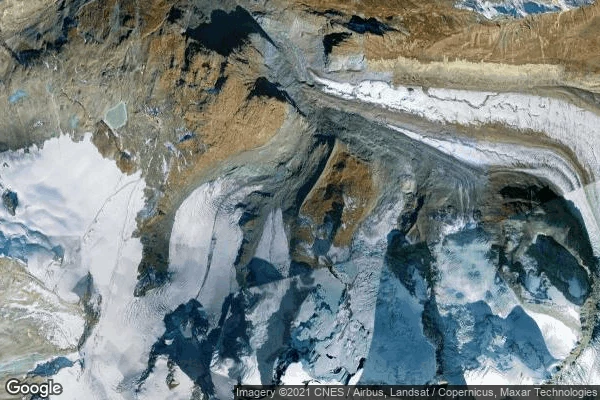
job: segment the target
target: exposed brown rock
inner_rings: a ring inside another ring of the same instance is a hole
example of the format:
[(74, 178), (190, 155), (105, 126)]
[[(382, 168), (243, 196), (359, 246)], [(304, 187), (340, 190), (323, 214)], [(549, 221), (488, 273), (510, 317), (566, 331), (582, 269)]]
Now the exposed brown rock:
[(102, 120), (97, 124), (97, 128), (92, 137), (92, 142), (97, 148), (103, 157), (115, 160), (117, 165), (122, 172), (131, 175), (137, 169), (131, 153), (122, 150), (117, 137), (107, 125)]
[(234, 73), (229, 76), (218, 96), (204, 108), (189, 107), (186, 111), (182, 110), (187, 128), (199, 134), (189, 140), (176, 145), (181, 155), (174, 160), (176, 164), (169, 176), (167, 182), (167, 186), (176, 189), (184, 187), (192, 182), (217, 163), (231, 156), (266, 144), (276, 133), (283, 123), (289, 106), (275, 99), (268, 99), (257, 97), (248, 100), (249, 86), (239, 75)]
[(104, 42), (112, 34), (114, 39), (120, 39), (121, 35), (125, 35), (137, 28), (139, 34), (144, 37), (157, 30), (162, 24), (168, 12), (172, 6), (172, 2), (165, 0), (152, 0), (141, 3), (124, 0), (109, 0), (107, 1), (93, 1), (89, 2), (82, 7), (78, 14), (79, 24), (78, 29), (93, 37), (97, 42)]
[[(350, 245), (353, 236), (357, 228), (369, 212), (374, 203), (377, 193), (376, 185), (374, 181), (373, 172), (368, 164), (351, 153), (345, 144), (336, 141), (334, 149), (319, 179), (307, 196), (300, 208), (301, 215), (309, 217), (314, 223), (315, 231), (306, 226), (302, 226), (295, 230), (293, 242), (307, 244), (311, 246), (316, 238), (322, 236), (321, 229), (328, 219), (335, 226), (330, 238), (335, 247), (345, 247)], [(295, 248), (295, 260), (315, 265), (316, 260), (312, 260), (302, 249), (301, 245)]]
[(455, 8), (452, 0), (441, 0), (422, 2), (401, 1), (401, 0), (381, 2), (372, 0), (355, 2), (348, 2), (336, 0), (323, 2), (310, 0), (300, 2), (299, 8), (306, 7), (310, 10), (318, 10), (323, 13), (330, 9), (341, 11), (345, 15), (339, 18), (340, 22), (348, 20), (351, 15), (358, 15), (366, 18), (373, 17), (395, 29), (382, 36), (368, 33), (361, 35), (355, 33), (350, 41), (359, 42), (366, 56), (373, 59), (386, 58), (395, 58), (399, 55), (410, 57), (419, 57), (423, 51), (439, 41), (451, 35), (458, 33), (465, 27), (477, 22), (477, 16), (472, 12)]
[(437, 61), (456, 58), (476, 62), (482, 61), (520, 65), (527, 64), (560, 64), (583, 73), (594, 73), (600, 66), (600, 22), (600, 3), (564, 12), (535, 15), (522, 19), (509, 19), (489, 21), (470, 11), (457, 9), (452, 1), (412, 2), (400, 1), (382, 2), (368, 1), (353, 2), (331, 1), (326, 2), (304, 1), (300, 3), (318, 10), (337, 9), (349, 15), (356, 14), (379, 19), (397, 30), (388, 32), (382, 36), (370, 34), (353, 35), (357, 41), (362, 35), (364, 54), (371, 59), (389, 59), (401, 56), (415, 58), (425, 61)]
[[(490, 21), (470, 11), (455, 8), (453, 1), (414, 2), (396, 1), (382, 3), (373, 1), (343, 2), (334, 0), (326, 2), (304, 1), (296, 5), (300, 9), (325, 11), (329, 9), (341, 10), (345, 15), (331, 18), (335, 22), (347, 21), (352, 14), (376, 18), (394, 29), (381, 36), (373, 34), (353, 34), (333, 49), (333, 56), (364, 54), (370, 67), (380, 70), (394, 70), (397, 82), (449, 87), (476, 88), (488, 87), (496, 90), (515, 90), (532, 87), (569, 85), (593, 91), (600, 91), (600, 83), (596, 75), (600, 69), (600, 3), (564, 12), (534, 15), (523, 19), (508, 18)], [(339, 23), (325, 26), (327, 31), (343, 29)]]
[[(226, 58), (213, 52), (200, 51), (187, 60), (189, 64), (184, 69), (185, 40), (174, 33), (151, 39), (149, 65), (160, 73), (154, 89), (155, 99), (162, 99), (171, 106), (174, 115), (181, 116), (183, 126), (190, 134), (187, 139), (174, 144), (177, 154), (170, 155), (171, 163), (170, 171), (161, 189), (162, 193), (155, 216), (142, 222), (139, 232), (151, 232), (152, 242), (167, 242), (173, 217), (182, 200), (213, 169), (230, 157), (264, 145), (278, 132), (292, 108), (281, 100), (265, 97), (249, 97), (252, 85), (259, 76), (262, 57), (258, 51), (249, 46), (237, 53), (235, 58)], [(161, 257), (167, 252), (165, 247), (157, 244), (152, 247), (155, 252), (146, 252), (142, 264), (155, 265), (165, 264)], [(221, 88), (215, 89), (218, 79), (225, 79)]]
[(600, 69), (600, 45), (599, 32), (600, 4), (596, 3), (594, 5), (561, 13), (544, 14), (526, 18), (522, 20), (509, 20), (496, 24), (481, 24), (470, 26), (458, 33), (438, 42), (427, 50), (425, 55), (433, 59), (443, 57), (466, 59), (472, 61), (502, 62), (512, 64), (563, 64), (569, 71), (576, 71), (582, 74), (597, 73)]

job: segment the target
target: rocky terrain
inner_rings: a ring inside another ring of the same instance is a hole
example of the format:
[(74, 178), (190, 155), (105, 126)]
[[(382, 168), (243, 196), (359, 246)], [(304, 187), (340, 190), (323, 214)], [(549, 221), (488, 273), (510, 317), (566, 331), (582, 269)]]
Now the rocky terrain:
[(64, 385), (63, 399), (228, 399), (235, 383), (336, 383), (411, 384), (600, 383), (600, 341), (598, 259), (600, 252), (600, 110), (600, 4), (583, 1), (328, 1), (76, 0), (0, 1), (0, 255), (0, 346), (0, 377), (52, 378)]

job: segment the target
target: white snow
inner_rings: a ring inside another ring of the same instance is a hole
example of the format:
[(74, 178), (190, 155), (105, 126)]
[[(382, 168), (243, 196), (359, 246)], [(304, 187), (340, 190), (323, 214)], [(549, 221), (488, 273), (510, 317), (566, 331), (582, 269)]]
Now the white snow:
[[(140, 181), (139, 173), (129, 176), (122, 173), (111, 160), (104, 160), (92, 143), (88, 134), (80, 143), (73, 142), (66, 136), (48, 140), (42, 149), (36, 147), (30, 148), (28, 155), (22, 150), (15, 152), (7, 152), (0, 155), (0, 165), (8, 165), (0, 170), (2, 183), (16, 192), (19, 198), (19, 205), (13, 218), (6, 210), (0, 209), (0, 218), (4, 221), (1, 229), (5, 234), (11, 233), (15, 236), (32, 236), (25, 233), (16, 233), (16, 229), (38, 233), (53, 246), (59, 245), (63, 247), (65, 252), (64, 260), (58, 261), (51, 259), (49, 255), (29, 254), (28, 271), (58, 293), (62, 298), (74, 302), (79, 300), (71, 290), (87, 271), (87, 266), (82, 263), (80, 257), (85, 254), (80, 249), (89, 234), (93, 232), (98, 215), (111, 200), (121, 192), (131, 190), (132, 186)], [(121, 219), (126, 209), (115, 210), (114, 220)]]
[(74, 398), (107, 399), (120, 398), (115, 389), (126, 379), (142, 371), (146, 366), (149, 347), (158, 334), (161, 327), (158, 320), (153, 320), (141, 313), (135, 312), (136, 304), (143, 300), (132, 297), (137, 280), (137, 266), (141, 258), (141, 244), (138, 239), (131, 238), (136, 226), (135, 217), (144, 204), (143, 188), (144, 184), (139, 175), (128, 185), (111, 196), (98, 213), (84, 238), (81, 249), (81, 263), (87, 267), (102, 298), (100, 319), (80, 352), (86, 369), (79, 372), (68, 369), (61, 370), (56, 377), (57, 381), (68, 385), (60, 398)]
[(488, 166), (497, 165), (508, 166), (550, 180), (565, 193), (570, 192), (581, 185), (581, 181), (568, 162), (561, 156), (550, 150), (542, 148), (528, 148), (522, 145), (487, 142), (482, 140), (452, 137), (441, 138), (433, 138), (402, 128), (387, 124), (388, 127), (438, 150), (471, 165), (480, 166)]
[[(558, 290), (555, 286), (552, 286), (549, 279), (545, 273), (538, 273), (539, 269), (536, 261), (526, 255), (520, 257), (521, 263), (525, 271), (529, 272), (526, 282), (527, 289), (535, 292), (541, 286), (546, 288), (547, 299), (541, 304), (546, 308), (552, 311), (552, 314), (559, 315), (562, 319), (573, 331), (579, 337), (581, 325), (580, 318), (581, 308), (567, 299), (562, 292)], [(533, 305), (539, 302), (525, 291), (522, 295), (525, 301)]]
[(288, 241), (283, 222), (282, 210), (278, 209), (269, 213), (264, 224), (263, 232), (255, 253), (255, 257), (262, 259), (269, 262), (275, 266), (282, 276), (288, 276), (290, 262)]
[(250, 338), (250, 344), (253, 349), (258, 349), (268, 340), (269, 330), (269, 319), (274, 313), (278, 311), (283, 297), (290, 288), (290, 284), (298, 280), (294, 278), (289, 279), (285, 279), (264, 285), (253, 287), (249, 289), (252, 294), (260, 296), (261, 300), (260, 307), (254, 307), (247, 315), (247, 319), (252, 322), (253, 328)]
[[(439, 280), (435, 290), (441, 316), (450, 314), (458, 323), (458, 328), (455, 333), (459, 350), (467, 343), (477, 340), (477, 333), (474, 328), (476, 322), (470, 314), (455, 311), (457, 307), (483, 301), (489, 305), (493, 314), (505, 318), (519, 305), (538, 325), (550, 354), (558, 360), (564, 360), (575, 347), (581, 335), (579, 320), (579, 307), (571, 303), (554, 287), (548, 288), (549, 299), (542, 306), (534, 299), (528, 300), (527, 293), (522, 293), (524, 299), (520, 300), (503, 280), (498, 277), (494, 266), (487, 255), (491, 245), (482, 237), (464, 242), (458, 237), (447, 237), (435, 246), (437, 258), (438, 276)], [(468, 384), (514, 384), (539, 383), (545, 379), (543, 371), (539, 370), (533, 371), (511, 354), (498, 355), (496, 360), (482, 354), (478, 358), (480, 365), (464, 372)], [(497, 346), (502, 347), (504, 338), (500, 337), (494, 339)], [(526, 269), (530, 267), (526, 256), (521, 259)]]
[(579, 331), (570, 328), (559, 320), (548, 315), (525, 309), (528, 315), (534, 319), (541, 331), (548, 349), (552, 355), (554, 357), (561, 360), (567, 357), (572, 349), (574, 349), (579, 338)]
[[(46, 248), (46, 252), (32, 250), (20, 255), (11, 255), (26, 258), (28, 271), (44, 285), (46, 289), (52, 291), (62, 300), (74, 303), (80, 299), (71, 291), (80, 279), (89, 271), (93, 273), (98, 285), (104, 289), (103, 280), (112, 270), (107, 259), (111, 255), (97, 248), (99, 243), (90, 243), (89, 236), (94, 234), (103, 211), (111, 206), (116, 199), (130, 194), (133, 188), (141, 182), (140, 173), (129, 176), (122, 173), (112, 161), (103, 159), (87, 135), (81, 142), (75, 143), (65, 135), (46, 141), (42, 149), (34, 146), (27, 150), (11, 151), (0, 154), (1, 183), (17, 193), (19, 201), (15, 216), (11, 216), (4, 208), (0, 209), (1, 227), (2, 233), (8, 237), (21, 238)], [(61, 335), (52, 334), (53, 341), (61, 340), (60, 347), (74, 346), (78, 341), (83, 329), (83, 320), (57, 312), (52, 318), (61, 326)], [(119, 222), (126, 219), (128, 211), (126, 205), (112, 210), (111, 228), (100, 241), (119, 241), (121, 234)], [(64, 258), (58, 259), (51, 252), (53, 246), (61, 246), (64, 250)], [(95, 260), (103, 265), (97, 269), (87, 260)], [(31, 309), (32, 315), (44, 311)], [(108, 296), (108, 292), (103, 289), (102, 294)]]
[(600, 382), (600, 342), (597, 338), (585, 348), (572, 366), (567, 370), (565, 375), (561, 377), (559, 383), (563, 384), (584, 385), (598, 385)]
[(458, 244), (458, 239), (446, 238), (443, 243), (438, 244), (436, 250), (439, 281), (435, 289), (438, 302), (442, 305), (440, 312), (444, 312), (444, 307), (451, 305), (462, 305), (484, 300), (490, 307), (495, 314), (505, 318), (519, 302), (515, 295), (504, 282), (496, 280), (496, 270), (487, 257), (490, 247), (489, 243), (482, 238), (478, 238), (467, 244)]
[(172, 373), (173, 377), (172, 388), (167, 385), (167, 377), (169, 373), (168, 362), (166, 356), (159, 356), (152, 372), (141, 387), (137, 399), (142, 400), (169, 399), (170, 400), (190, 400), (194, 384), (175, 364), (172, 368)]
[[(150, 349), (164, 331), (163, 316), (198, 295), (198, 299), (212, 315), (220, 310), (223, 300), (231, 290), (235, 290), (233, 262), (241, 239), (241, 232), (236, 223), (239, 212), (233, 209), (244, 193), (229, 181), (221, 180), (202, 185), (185, 200), (176, 214), (171, 240), (170, 267), (172, 278), (167, 284), (138, 298), (132, 297), (136, 282), (137, 268), (141, 255), (141, 245), (138, 240), (130, 239), (124, 242), (109, 243), (100, 239), (110, 237), (105, 230), (98, 229), (98, 237), (89, 240), (95, 242), (96, 259), (88, 261), (99, 266), (107, 263), (107, 257), (121, 255), (111, 276), (109, 295), (104, 295), (102, 317), (82, 351), (87, 367), (81, 374), (72, 368), (63, 370), (55, 377), (58, 382), (69, 381), (71, 385), (60, 398), (121, 399), (134, 390), (136, 380), (146, 367)], [(130, 212), (121, 237), (117, 232), (116, 237), (128, 238), (135, 227), (135, 213)], [(132, 206), (120, 205), (122, 209), (139, 210), (144, 206), (141, 191)], [(209, 260), (212, 253), (211, 268), (207, 268)], [(154, 387), (156, 377), (148, 384)]]
[(398, 218), (404, 207), (404, 199), (400, 193), (394, 193), (380, 200), (381, 205), (370, 215), (365, 219), (356, 235), (356, 243), (364, 242), (365, 246), (378, 248), (384, 251), (387, 244), (387, 236), (392, 230), (396, 228)]
[(172, 275), (171, 281), (161, 290), (168, 299), (171, 309), (187, 301), (191, 298), (197, 298), (210, 315), (219, 316), (224, 298), (237, 289), (234, 264), (243, 236), (238, 223), (242, 210), (234, 206), (246, 195), (259, 187), (248, 187), (240, 188), (231, 180), (220, 179), (205, 184), (196, 189), (182, 204), (176, 214), (170, 241), (170, 261), (169, 268)]
[[(102, 299), (100, 319), (80, 352), (86, 368), (82, 371), (78, 363), (74, 367), (62, 369), (54, 379), (66, 388), (61, 398), (73, 398), (106, 399), (121, 398), (115, 389), (133, 374), (141, 372), (146, 366), (148, 351), (154, 339), (160, 332), (162, 315), (153, 320), (141, 313), (132, 312), (141, 300), (133, 298), (138, 266), (141, 256), (141, 243), (132, 237), (137, 213), (144, 205), (144, 182), (139, 172), (128, 176), (120, 171), (113, 161), (102, 158), (87, 135), (81, 142), (74, 142), (64, 135), (45, 142), (43, 148), (32, 147), (29, 151), (7, 152), (1, 155), (0, 163), (5, 166), (2, 170), (2, 183), (18, 193), (20, 203), (14, 218), (2, 209), (0, 215), (5, 221), (0, 228), (7, 235), (24, 235), (15, 227), (22, 227), (27, 232), (34, 232), (53, 246), (60, 245), (65, 250), (63, 259), (43, 260), (45, 256), (26, 254), (28, 271), (63, 300), (77, 302), (78, 298), (72, 291), (78, 281), (90, 273), (96, 290)], [(56, 314), (52, 316), (65, 332), (73, 332), (73, 319)], [(71, 334), (71, 341), (78, 341), (79, 335)]]
[(124, 185), (139, 180), (139, 175), (128, 177), (121, 172), (112, 161), (103, 158), (90, 140), (89, 134), (80, 143), (74, 142), (66, 135), (46, 141), (41, 149), (36, 146), (29, 148), (27, 153), (23, 150), (0, 153), (0, 165), (7, 165), (0, 167), (1, 182), (18, 193), (19, 203), (16, 217), (11, 218), (5, 209), (0, 209), (0, 216), (13, 222), (21, 222), (32, 230), (37, 230), (48, 236), (79, 236), (83, 235), (104, 203), (116, 192), (122, 189)]
[(502, 370), (489, 359), (477, 360), (483, 363), (480, 368), (467, 370), (464, 373), (464, 378), (467, 385), (529, 385), (538, 384), (544, 380), (544, 376), (538, 372), (531, 369), (526, 366), (517, 357), (509, 357), (505, 362)]
[[(499, 123), (515, 129), (525, 136), (534, 131), (544, 133), (552, 140), (572, 151), (584, 167), (595, 177), (600, 176), (600, 130), (600, 116), (562, 100), (515, 93), (499, 93), (413, 87), (393, 86), (383, 81), (363, 81), (356, 84), (338, 82), (314, 76), (316, 82), (320, 83), (324, 92), (341, 98), (369, 103), (395, 111), (410, 113), (441, 124), (452, 123), (475, 126)], [(443, 315), (445, 308), (482, 300), (489, 304), (495, 314), (505, 318), (515, 306), (520, 305), (531, 315), (539, 326), (547, 346), (554, 357), (564, 359), (574, 347), (580, 335), (579, 308), (569, 302), (554, 287), (548, 290), (550, 306), (538, 307), (527, 302), (523, 305), (506, 285), (498, 285), (494, 268), (484, 259), (489, 247), (484, 243), (473, 243), (464, 248), (449, 241), (436, 250), (440, 279), (435, 292)], [(598, 184), (594, 183), (584, 187), (581, 178), (565, 156), (549, 149), (451, 136), (430, 136), (389, 125), (392, 129), (469, 164), (479, 167), (502, 166), (536, 175), (555, 184), (562, 192), (581, 212), (596, 255), (600, 254), (600, 218), (596, 205), (600, 196)], [(545, 378), (541, 371), (531, 371), (516, 358), (511, 359), (511, 368), (499, 368), (494, 360), (481, 358), (481, 367), (468, 371), (465, 376), (468, 383), (539, 382)], [(465, 343), (470, 341), (468, 323), (465, 319), (464, 332), (456, 332)], [(464, 222), (458, 222), (458, 228), (449, 227), (445, 234), (464, 229)], [(576, 292), (580, 289), (574, 285), (570, 289)]]
[(302, 385), (306, 384), (311, 385), (341, 385), (341, 382), (334, 380), (321, 380), (313, 378), (306, 370), (301, 362), (296, 362), (290, 364), (281, 378), (281, 385)]
[(600, 224), (597, 222), (600, 221), (600, 207), (596, 206), (600, 203), (600, 182), (597, 181), (577, 189), (564, 194), (565, 199), (572, 201), (580, 212), (590, 239), (590, 243), (595, 255), (600, 254)]
[[(0, 229), (8, 238), (25, 238), (39, 247), (25, 254), (28, 270), (46, 286), (40, 293), (50, 299), (50, 289), (62, 300), (78, 302), (72, 287), (89, 272), (102, 299), (101, 317), (79, 354), (85, 365), (62, 369), (54, 379), (66, 387), (61, 399), (125, 399), (136, 387), (136, 380), (147, 365), (149, 350), (164, 331), (163, 316), (191, 298), (198, 298), (213, 319), (219, 316), (224, 298), (237, 289), (233, 265), (243, 237), (238, 221), (242, 211), (235, 205), (257, 187), (241, 187), (229, 178), (205, 183), (190, 194), (176, 213), (170, 244), (170, 282), (140, 298), (133, 298), (142, 247), (139, 239), (132, 238), (136, 215), (144, 206), (144, 182), (139, 173), (128, 176), (119, 171), (113, 161), (103, 159), (87, 137), (78, 144), (63, 136), (47, 141), (42, 149), (0, 154), (0, 181), (18, 193), (20, 203), (15, 217), (0, 209)], [(330, 383), (332, 365), (343, 366), (358, 379), (363, 370), (353, 371), (359, 358), (369, 355), (387, 235), (395, 225), (404, 203), (400, 197), (382, 203), (360, 228), (356, 236), (351, 259), (342, 267), (341, 282), (325, 269), (316, 271), (312, 277), (324, 285), (317, 298), (309, 296), (301, 307), (292, 329), (310, 320), (313, 328), (301, 333), (299, 339), (317, 339), (315, 350), (320, 356), (309, 368), (300, 362), (291, 364), (283, 375), (286, 383), (314, 380)], [(586, 133), (583, 152), (589, 165), (596, 166), (592, 126), (598, 117), (555, 100), (508, 94), (394, 88), (382, 82), (362, 83), (356, 86), (321, 80), (331, 93), (414, 113), (436, 121), (475, 124), (493, 122), (544, 127), (557, 140), (566, 140), (564, 129), (582, 129), (573, 133), (579, 141)], [(486, 262), (487, 243), (477, 240), (466, 249), (451, 240), (438, 248), (440, 281), (437, 291), (439, 304), (452, 306), (485, 299), (495, 313), (505, 317), (519, 302), (511, 291), (495, 282), (495, 270)], [(581, 186), (578, 178), (561, 157), (551, 152), (486, 143), (429, 137), (393, 127), (404, 134), (475, 165), (515, 165), (526, 158), (530, 168), (553, 177), (564, 189)], [(292, 281), (300, 285), (300, 279), (292, 278), (249, 289), (261, 298), (260, 304), (247, 315), (253, 326), (250, 341), (253, 350), (267, 343), (270, 317), (277, 311)], [(280, 208), (269, 213), (255, 256), (273, 263), (285, 277), (289, 267), (288, 243)], [(194, 384), (176, 367), (178, 386), (170, 390), (165, 382), (168, 371), (166, 359), (160, 356), (148, 380), (142, 386), (138, 398), (188, 398)], [(548, 315), (532, 311), (523, 305), (539, 326), (553, 357), (564, 358), (577, 340), (577, 331)], [(499, 383), (501, 378), (513, 383), (540, 380), (539, 371), (530, 371), (514, 357), (509, 375), (490, 360), (482, 359), (482, 368), (466, 372), (467, 382)], [(420, 315), (422, 307), (398, 280), (382, 294), (395, 295), (408, 309), (402, 312), (411, 329), (401, 333), (407, 336), (422, 334)], [(588, 205), (598, 197), (593, 187), (570, 193), (592, 231), (597, 211)], [(84, 322), (56, 312), (53, 317), (65, 332), (64, 347), (77, 342)], [(260, 383), (256, 354), (252, 353), (242, 356), (243, 383)], [(223, 359), (212, 363), (210, 372), (226, 381), (233, 360)], [(317, 319), (312, 316), (321, 301), (330, 306), (331, 312), (320, 312)], [(433, 375), (434, 367), (425, 360), (419, 373)], [(65, 249), (64, 259), (57, 259), (52, 251), (57, 244)], [(466, 220), (449, 227), (446, 234), (465, 228)], [(350, 283), (345, 303), (340, 303), (346, 283)], [(407, 377), (408, 371), (394, 370), (395, 377)], [(324, 353), (336, 354), (337, 359), (329, 362)], [(570, 316), (578, 318), (578, 309), (569, 308)], [(468, 340), (468, 325), (461, 334)], [(57, 341), (58, 334), (49, 334), (49, 339)], [(424, 345), (422, 353), (434, 350)], [(539, 110), (551, 110), (550, 116)]]
[(456, 5), (458, 8), (469, 9), (477, 12), (489, 19), (493, 19), (503, 16), (525, 17), (529, 15), (542, 13), (567, 11), (567, 10), (593, 3), (593, 0), (577, 0), (573, 1), (557, 0), (469, 0), (461, 0)]
[(296, 362), (290, 364), (281, 378), (281, 383), (284, 385), (302, 385), (306, 382), (313, 382), (314, 378), (305, 371), (303, 367), (301, 362)]

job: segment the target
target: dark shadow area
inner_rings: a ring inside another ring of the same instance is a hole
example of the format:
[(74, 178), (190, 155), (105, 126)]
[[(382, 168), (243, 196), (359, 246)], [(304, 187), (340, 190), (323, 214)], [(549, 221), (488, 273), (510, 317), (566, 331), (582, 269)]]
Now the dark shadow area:
[(228, 13), (222, 10), (216, 10), (211, 13), (211, 21), (193, 28), (187, 29), (185, 33), (187, 37), (196, 41), (205, 48), (216, 52), (224, 56), (228, 56), (235, 50), (239, 48), (247, 42), (249, 35), (254, 33), (259, 35), (265, 39), (271, 44), (275, 45), (264, 31), (248, 11), (238, 5), (235, 10)]
[(345, 23), (344, 26), (352, 31), (360, 34), (369, 33), (375, 34), (381, 36), (388, 31), (393, 31), (394, 29), (372, 17), (367, 19), (364, 19), (358, 16), (353, 15), (349, 22)]
[(325, 55), (329, 55), (334, 47), (348, 39), (351, 35), (351, 33), (343, 32), (334, 33), (328, 34), (323, 37), (323, 43), (324, 51)]

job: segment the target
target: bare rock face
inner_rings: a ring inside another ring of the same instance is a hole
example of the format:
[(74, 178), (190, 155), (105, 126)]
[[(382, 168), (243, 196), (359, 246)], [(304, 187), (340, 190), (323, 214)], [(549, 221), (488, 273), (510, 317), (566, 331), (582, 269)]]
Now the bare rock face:
[(0, 331), (0, 344), (28, 329), (37, 332), (0, 358), (0, 375), (49, 376), (64, 385), (66, 398), (230, 398), (235, 383), (287, 384), (309, 382), (354, 384), (599, 383), (598, 258), (600, 253), (599, 112), (598, 3), (572, 1), (556, 7), (544, 0), (534, 2), (388, 1), (298, 1), (108, 0), (0, 1), (0, 175), (3, 207), (0, 211), (0, 283), (14, 282), (2, 295), (0, 314), (22, 322)]
[[(298, 238), (292, 240), (298, 253), (294, 259), (298, 262), (306, 262), (313, 266), (320, 263), (319, 257), (327, 255), (332, 248), (346, 248), (351, 244), (352, 238), (357, 228), (368, 214), (375, 200), (377, 191), (372, 173), (367, 164), (351, 154), (344, 145), (337, 142), (318, 180), (307, 195), (300, 208), (299, 224), (297, 228)], [(310, 222), (306, 223), (302, 217), (310, 218)], [(324, 262), (331, 264), (331, 259)]]
[(9, 213), (10, 214), (14, 216), (15, 214), (16, 209), (18, 205), (18, 194), (10, 190), (5, 190), (2, 196), (3, 205)]

